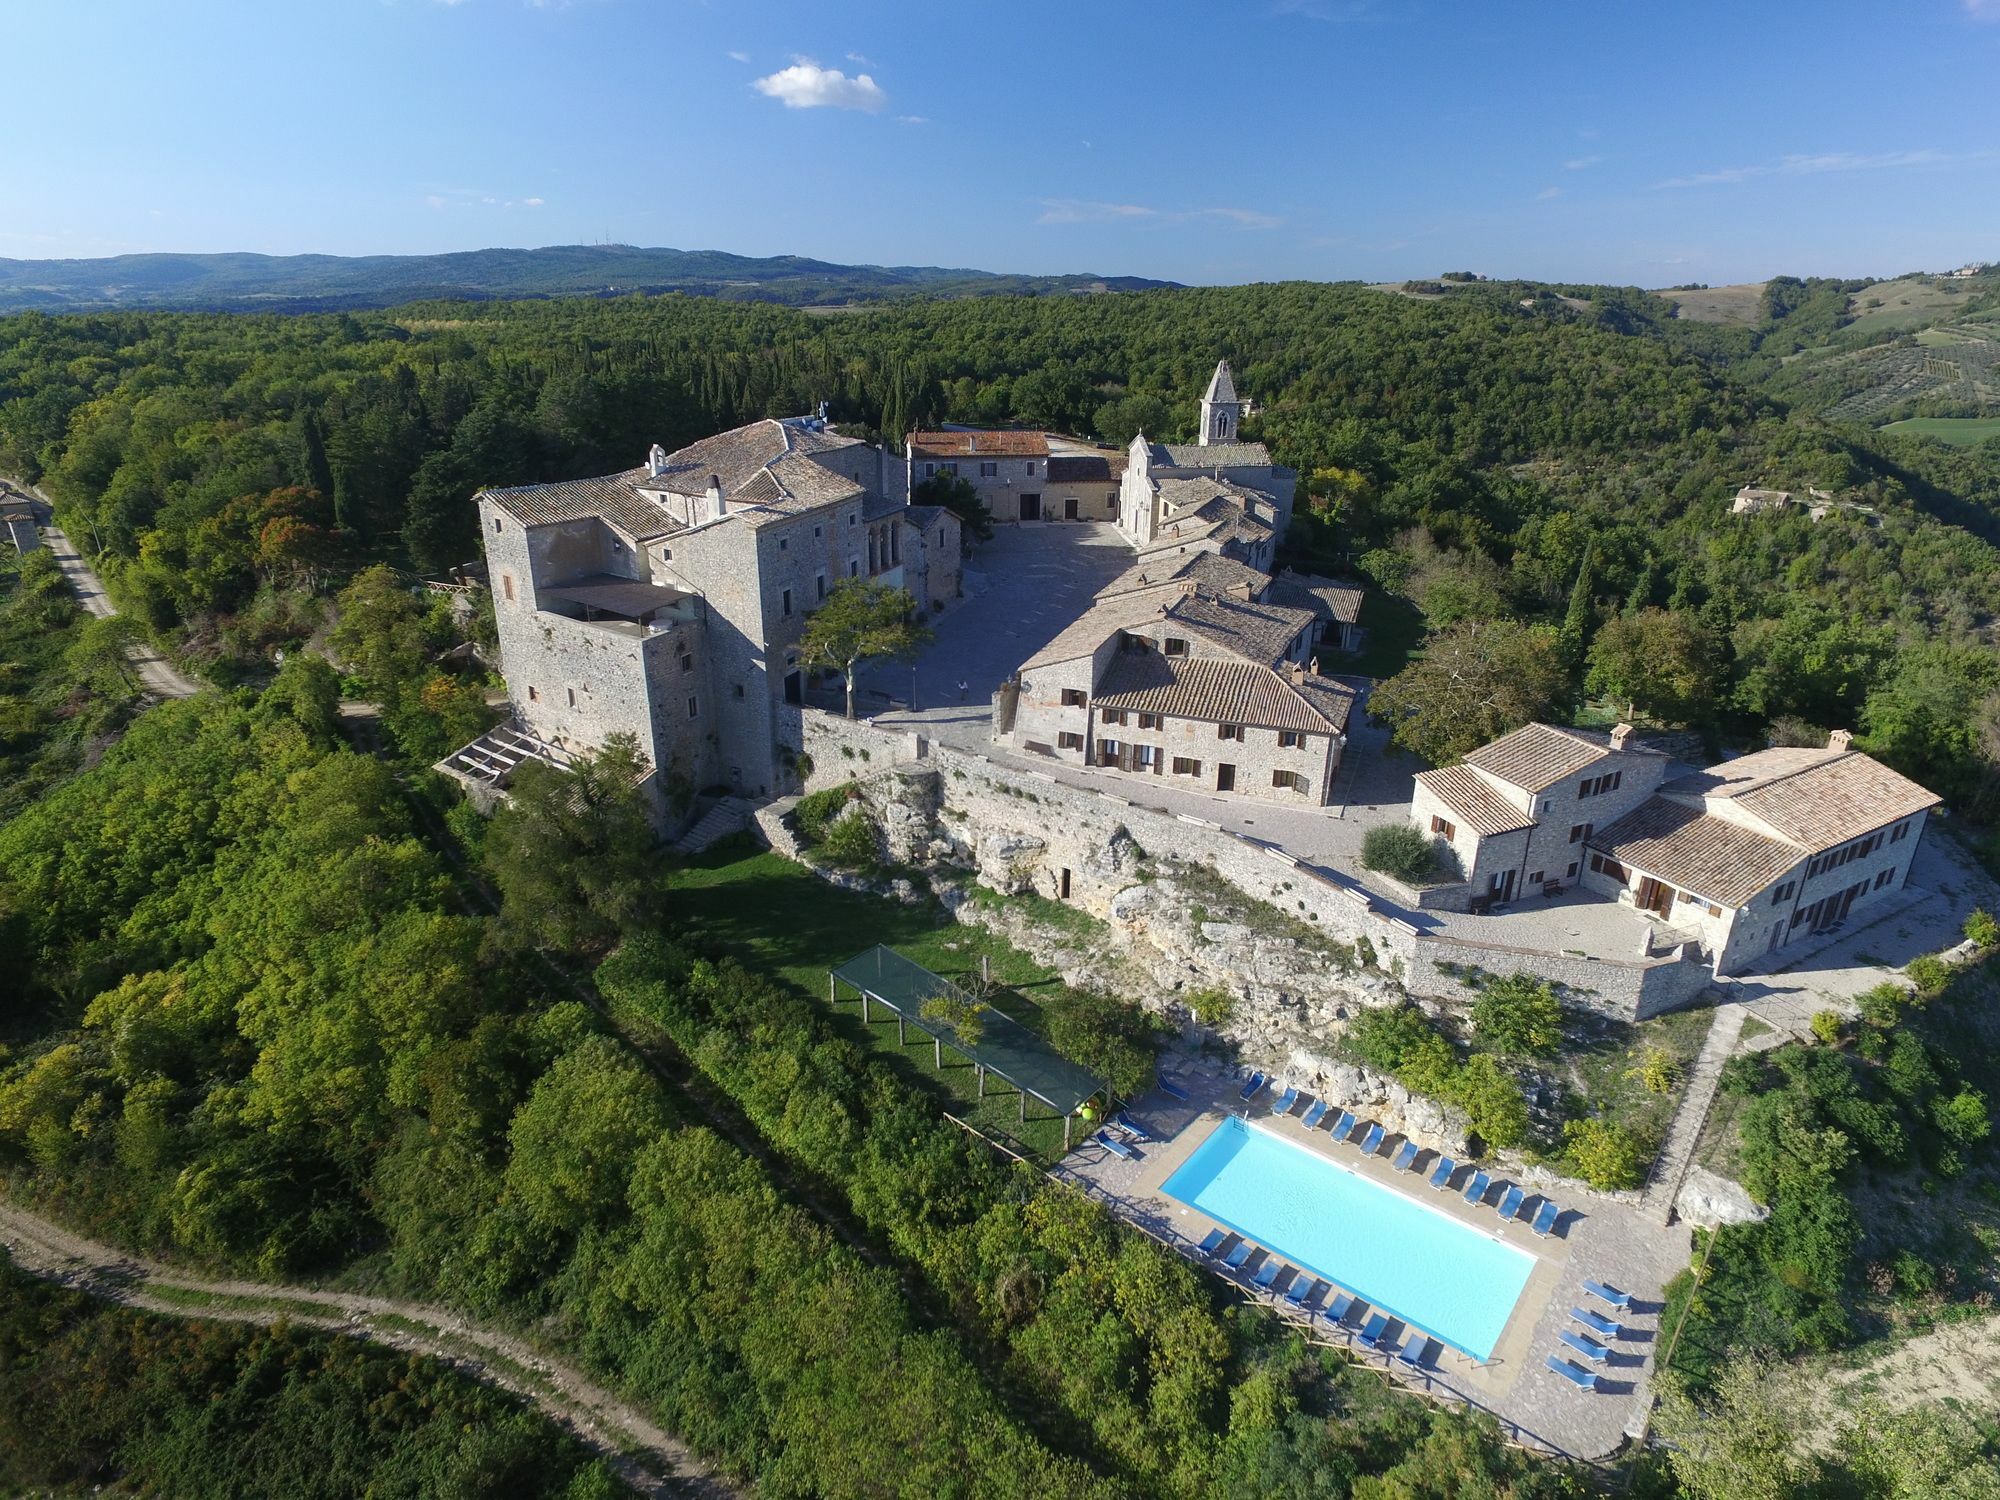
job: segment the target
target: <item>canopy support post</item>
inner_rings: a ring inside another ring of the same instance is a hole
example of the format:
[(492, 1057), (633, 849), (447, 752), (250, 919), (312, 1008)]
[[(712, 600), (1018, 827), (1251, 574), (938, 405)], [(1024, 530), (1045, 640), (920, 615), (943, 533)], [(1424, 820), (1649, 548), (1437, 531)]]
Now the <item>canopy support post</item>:
[(977, 1069), (977, 1080), (978, 1084), (977, 1097), (983, 1100), (985, 1095), (986, 1079), (986, 1069), (980, 1065)]
[(1071, 1146), (1071, 1123), (1073, 1116), (1066, 1114), (1064, 1118), (1063, 1132), (1064, 1138), (1064, 1152), (1068, 1152)]
[(899, 1045), (907, 1045), (906, 1022), (904, 1016), (899, 1012), (897, 1019), (899, 1041)]

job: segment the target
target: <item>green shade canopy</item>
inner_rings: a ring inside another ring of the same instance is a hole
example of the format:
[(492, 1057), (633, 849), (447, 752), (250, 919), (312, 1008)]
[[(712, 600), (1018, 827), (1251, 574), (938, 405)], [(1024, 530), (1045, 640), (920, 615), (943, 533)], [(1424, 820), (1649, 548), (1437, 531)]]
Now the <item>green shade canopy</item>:
[(972, 1046), (960, 1041), (949, 1027), (938, 1026), (920, 1015), (924, 1002), (941, 995), (971, 999), (959, 986), (879, 944), (859, 954), (831, 971), (832, 977), (891, 1009), (898, 1016), (1066, 1117), (1092, 1096), (1106, 1091), (1104, 1081), (1059, 1055), (1037, 1034), (992, 1007), (984, 1013), (982, 1038)]

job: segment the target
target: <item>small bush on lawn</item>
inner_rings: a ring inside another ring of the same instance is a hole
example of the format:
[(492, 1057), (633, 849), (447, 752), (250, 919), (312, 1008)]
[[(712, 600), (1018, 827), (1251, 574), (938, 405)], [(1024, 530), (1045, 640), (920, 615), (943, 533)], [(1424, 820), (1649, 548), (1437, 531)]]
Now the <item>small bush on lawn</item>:
[(1886, 1030), (1897, 1025), (1907, 993), (1901, 986), (1891, 982), (1884, 982), (1869, 989), (1856, 998), (1862, 1020), (1870, 1027)]
[(1399, 823), (1382, 825), (1369, 829), (1364, 838), (1361, 862), (1364, 867), (1412, 883), (1424, 882), (1436, 873), (1438, 868), (1435, 848), (1429, 839), (1412, 825)]
[(1906, 967), (1905, 972), (1916, 985), (1920, 995), (1927, 999), (1940, 993), (1950, 981), (1951, 969), (1944, 961), (1933, 955), (1925, 955), (1912, 960)]
[(1965, 937), (1980, 948), (1990, 948), (2000, 943), (2000, 919), (1996, 919), (1992, 914), (1982, 909), (1978, 909), (1969, 914), (1965, 920), (1963, 930)]
[(819, 852), (835, 864), (850, 868), (863, 868), (873, 865), (878, 858), (875, 826), (865, 813), (857, 810), (829, 825), (818, 845)]
[(856, 783), (849, 781), (802, 797), (795, 806), (793, 815), (802, 837), (808, 845), (818, 845), (826, 838), (829, 828), (856, 796)]
[(1820, 1010), (1812, 1014), (1809, 1024), (1814, 1035), (1823, 1045), (1832, 1046), (1839, 1044), (1845, 1028), (1844, 1018), (1834, 1010)]

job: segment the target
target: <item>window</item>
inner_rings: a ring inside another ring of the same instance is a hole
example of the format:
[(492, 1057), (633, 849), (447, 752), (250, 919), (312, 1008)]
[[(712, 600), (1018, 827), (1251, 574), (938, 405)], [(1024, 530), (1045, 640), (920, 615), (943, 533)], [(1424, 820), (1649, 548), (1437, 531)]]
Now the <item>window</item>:
[(504, 599), (510, 603), (516, 599), (514, 581), (511, 574), (503, 574), (502, 578)]
[(847, 517), (847, 524), (849, 528), (853, 528), (857, 523), (857, 513), (850, 513)]
[(1057, 734), (1058, 748), (1068, 750), (1082, 750), (1085, 738), (1080, 733), (1064, 731)]
[(940, 465), (941, 472), (947, 475), (956, 476), (958, 472), (958, 464), (955, 462), (948, 462)]
[(1061, 704), (1066, 707), (1083, 706), (1086, 702), (1086, 695), (1082, 690), (1072, 689), (1062, 689), (1060, 697)]
[(1543, 799), (1541, 806), (1541, 812), (1544, 816), (1552, 810), (1552, 799)]
[(1310, 788), (1307, 778), (1298, 772), (1281, 770), (1272, 773), (1272, 784), (1274, 788), (1287, 789), (1304, 794)]
[(662, 547), (660, 554), (662, 561), (671, 562), (673, 554), (670, 547)]
[(849, 566), (849, 577), (854, 578), (858, 576), (859, 566), (858, 560), (850, 559)]
[(933, 463), (927, 462), (924, 467), (925, 477), (931, 477), (935, 475), (937, 466)]
[(784, 538), (779, 538), (779, 552), (784, 552), (788, 551), (788, 539)]
[(1720, 905), (1713, 902), (1708, 902), (1705, 907), (1707, 914), (1712, 918), (1719, 918), (1722, 914), (1722, 909)]
[(1873, 883), (1872, 889), (1879, 890), (1889, 883), (1895, 872), (1893, 866), (1879, 871)]
[(695, 664), (693, 652), (682, 652), (680, 659), (680, 665), (683, 673), (692, 672)]
[(1035, 473), (1035, 464), (1032, 459), (1027, 461), (1026, 466), (1026, 473), (1028, 477), (1033, 477)]
[(889, 540), (890, 560), (892, 564), (900, 564), (900, 525), (892, 525), (888, 528)]
[(1545, 883), (1545, 872), (1541, 871), (1536, 871), (1529, 875), (1527, 882), (1530, 886), (1540, 885)]
[(815, 524), (813, 533), (816, 540), (822, 537), (822, 526)]
[(1581, 842), (1589, 837), (1594, 827), (1593, 823), (1583, 823), (1577, 825), (1573, 825), (1569, 833), (1568, 842), (1573, 843)]
[(1134, 761), (1136, 768), (1144, 770), (1157, 770), (1160, 760), (1160, 752), (1158, 747), (1149, 745), (1134, 746)]
[(1167, 656), (1186, 656), (1188, 652), (1188, 641), (1184, 638), (1169, 636), (1164, 639), (1163, 646), (1163, 653)]
[(997, 463), (992, 461), (982, 461), (979, 466), (980, 478), (991, 478), (997, 476)]
[(1278, 734), (1278, 747), (1294, 749), (1303, 748), (1306, 739), (1302, 732), (1280, 730)]
[(1911, 825), (1908, 821), (1897, 824), (1891, 834), (1889, 842), (1893, 843), (1900, 842), (1907, 834)]
[(1781, 906), (1792, 898), (1796, 890), (1796, 881), (1786, 881), (1777, 886), (1773, 891), (1772, 902), (1773, 906)]
[(1589, 862), (1592, 870), (1622, 883), (1627, 879), (1627, 871), (1621, 864), (1600, 854), (1591, 854)]
[(792, 613), (792, 592), (789, 588), (782, 591), (781, 608), (782, 617), (789, 617)]
[(1112, 739), (1099, 739), (1098, 744), (1098, 760), (1100, 764), (1114, 764), (1119, 757), (1122, 748), (1120, 742)]
[(1138, 727), (1143, 730), (1159, 730), (1162, 726), (1162, 720), (1161, 715), (1141, 712), (1138, 717)]
[(1433, 814), (1430, 820), (1430, 830), (1432, 834), (1440, 836), (1449, 842), (1455, 839), (1456, 830), (1454, 824), (1440, 816)]
[(1103, 709), (1101, 713), (1101, 721), (1106, 724), (1115, 725), (1123, 725), (1126, 721), (1125, 711), (1121, 709)]
[(493, 521), (493, 529), (496, 534), (501, 532), (503, 529), (502, 521), (496, 516)]
[(1171, 768), (1173, 775), (1182, 776), (1199, 777), (1201, 773), (1201, 764), (1200, 760), (1183, 757), (1173, 757)]
[(690, 719), (698, 717), (698, 699), (694, 696), (690, 696), (687, 700), (688, 715)]
[(1579, 784), (1578, 795), (1579, 800), (1606, 794), (1618, 788), (1622, 782), (1622, 771), (1585, 779)]
[(576, 695), (573, 687), (566, 690), (567, 702), (567, 706), (573, 709), (576, 705)]
[(816, 598), (822, 601), (826, 596), (826, 575), (822, 572), (817, 574), (815, 578)]
[(1572, 862), (1568, 865), (1565, 878), (1573, 880), (1578, 876), (1580, 868), (1580, 864)]
[(745, 688), (743, 684), (739, 682), (733, 685), (734, 696), (738, 699), (745, 698)]
[(1219, 724), (1217, 736), (1219, 740), (1230, 741), (1242, 741), (1242, 726), (1235, 724)]

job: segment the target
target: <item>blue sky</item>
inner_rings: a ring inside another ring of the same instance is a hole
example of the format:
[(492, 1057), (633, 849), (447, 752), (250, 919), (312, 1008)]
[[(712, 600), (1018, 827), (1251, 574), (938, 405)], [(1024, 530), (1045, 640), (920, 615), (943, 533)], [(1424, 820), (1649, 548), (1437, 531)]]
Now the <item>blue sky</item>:
[(1885, 274), (2000, 257), (2000, 0), (1526, 3), (1522, 0), (1065, 0), (773, 3), (715, 0), (8, 0), (0, 10), (0, 256), (88, 256), (157, 249), (392, 253), (599, 241), (1021, 271), (1131, 273), (1194, 282), (1433, 275), (1445, 270), (1654, 285), (1796, 274)]

